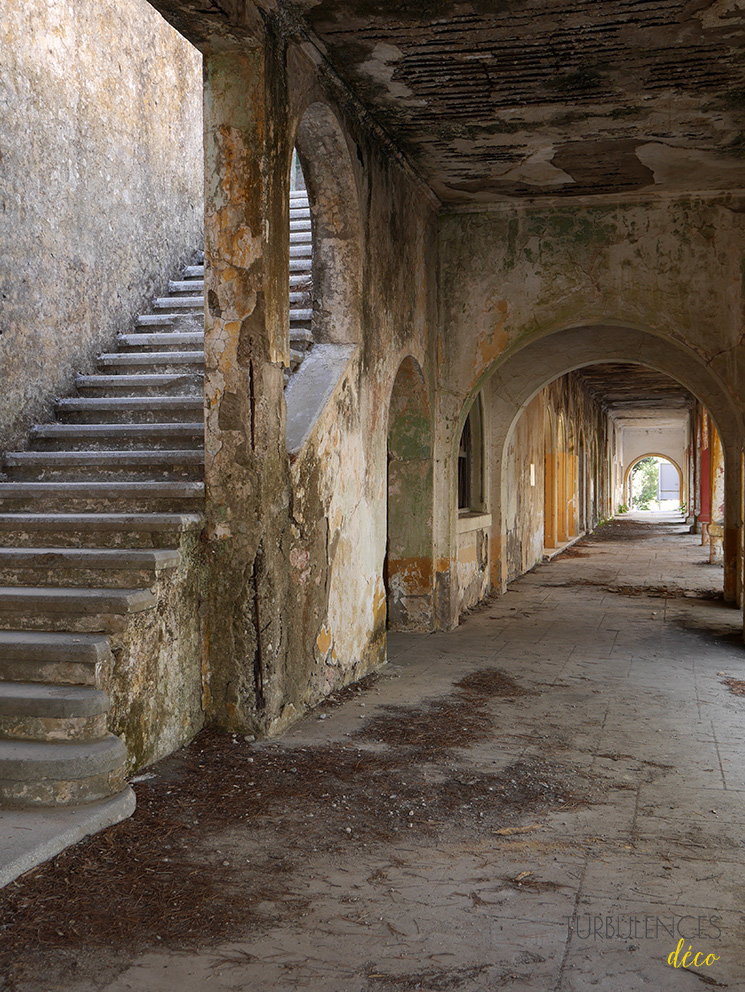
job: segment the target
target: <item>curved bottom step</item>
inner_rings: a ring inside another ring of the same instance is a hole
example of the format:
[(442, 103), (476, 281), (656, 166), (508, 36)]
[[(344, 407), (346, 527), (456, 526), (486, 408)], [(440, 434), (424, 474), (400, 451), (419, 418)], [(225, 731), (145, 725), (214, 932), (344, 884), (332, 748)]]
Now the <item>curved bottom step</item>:
[(130, 817), (135, 809), (136, 803), (134, 791), (129, 786), (116, 795), (101, 801), (80, 806), (52, 809), (16, 810), (0, 809), (0, 888), (82, 840)]
[(7, 807), (54, 807), (88, 803), (111, 797), (125, 789), (126, 748), (122, 740), (111, 733), (101, 740), (81, 743), (56, 743), (20, 740), (0, 740), (0, 805)]

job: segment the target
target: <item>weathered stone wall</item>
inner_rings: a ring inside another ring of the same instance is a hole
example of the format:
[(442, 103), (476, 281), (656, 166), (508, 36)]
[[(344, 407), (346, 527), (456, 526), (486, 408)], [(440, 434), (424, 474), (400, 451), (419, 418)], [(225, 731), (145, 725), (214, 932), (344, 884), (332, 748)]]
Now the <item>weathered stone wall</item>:
[(13, 0), (4, 5), (0, 35), (0, 158), (3, 222), (0, 226), (0, 380), (0, 449), (22, 444), (27, 425), (46, 416), (53, 396), (69, 390), (75, 371), (89, 369), (96, 353), (110, 348), (116, 333), (127, 329), (133, 316), (200, 244), (202, 236), (201, 56), (143, 0), (84, 0), (30, 4)]
[[(210, 718), (223, 726), (261, 734), (274, 734), (321, 697), (384, 662), (386, 614), (384, 563), (386, 552), (387, 442), (390, 397), (399, 366), (409, 356), (428, 369), (435, 315), (436, 235), (433, 206), (345, 92), (322, 78), (300, 48), (286, 43), (269, 18), (261, 43), (243, 52), (207, 54), (206, 364), (207, 368), (207, 558), (211, 593), (205, 633), (205, 694)], [(314, 259), (314, 287), (321, 287), (313, 322), (323, 346), (349, 349), (349, 358), (320, 413), (289, 456), (285, 435), (286, 410), (281, 371), (289, 356), (287, 325), (289, 231), (287, 208), (293, 142), (298, 125), (298, 145), (309, 194), (314, 236), (321, 239), (321, 256)], [(431, 377), (421, 384), (431, 410)], [(308, 108), (316, 128), (304, 128)], [(349, 280), (350, 265), (361, 275)]]
[(631, 464), (643, 456), (650, 454), (662, 455), (673, 461), (682, 472), (684, 489), (682, 499), (687, 500), (687, 459), (688, 441), (687, 418), (677, 426), (664, 427), (655, 429), (642, 427), (634, 428), (624, 427), (621, 433), (622, 472), (624, 480)]
[[(388, 440), (394, 384), (402, 362), (411, 356), (426, 371), (424, 389), (431, 390), (430, 351), (435, 314), (435, 228), (433, 206), (413, 185), (370, 134), (339, 104), (334, 107), (347, 135), (362, 224), (362, 298), (358, 316), (360, 344), (330, 403), (291, 467), (293, 535), (290, 563), (291, 595), (288, 610), (290, 649), (286, 677), (286, 703), (299, 710), (385, 661), (386, 597), (384, 573), (391, 532), (398, 532), (396, 517), (387, 522), (388, 484), (396, 485), (395, 468), (389, 477)], [(427, 549), (427, 524), (432, 512), (432, 452), (426, 450), (415, 471), (423, 484), (412, 488), (407, 498), (426, 505), (414, 511), (422, 516), (422, 531), (415, 543), (424, 573), (423, 586), (431, 581), (431, 530)], [(431, 601), (423, 593), (416, 612), (420, 627), (431, 626)], [(420, 399), (418, 433), (426, 439), (432, 402)], [(326, 203), (326, 216), (342, 218), (341, 204)], [(302, 73), (296, 83), (310, 86), (305, 99), (309, 103), (316, 92)]]
[[(508, 483), (506, 487), (508, 500), (504, 510), (507, 568), (507, 582), (531, 568), (542, 559), (543, 551), (544, 507), (544, 418), (547, 399), (545, 391), (532, 401), (518, 421), (508, 445), (507, 460)], [(531, 464), (534, 472), (535, 483), (531, 486)]]
[[(438, 392), (436, 451), (446, 470), (436, 478), (436, 501), (444, 511), (437, 516), (435, 543), (438, 566), (438, 613), (444, 626), (456, 621), (458, 604), (452, 579), (456, 548), (454, 498), (455, 449), (464, 413), (473, 395), (498, 372), (497, 394), (506, 423), (491, 428), (507, 430), (523, 406), (545, 384), (587, 360), (602, 361), (604, 352), (620, 359), (645, 362), (674, 376), (704, 400), (729, 429), (724, 451), (733, 468), (737, 463), (745, 384), (740, 343), (743, 330), (743, 275), (740, 262), (745, 246), (745, 215), (736, 196), (640, 204), (453, 211), (440, 217), (440, 315), (437, 372), (442, 387)], [(506, 564), (506, 522), (495, 518), (492, 533), (492, 588), (502, 588), (510, 567)], [(503, 512), (503, 465), (494, 463), (495, 489), (490, 509), (495, 515)], [(737, 507), (735, 489), (729, 506)], [(734, 487), (737, 471), (729, 473)]]

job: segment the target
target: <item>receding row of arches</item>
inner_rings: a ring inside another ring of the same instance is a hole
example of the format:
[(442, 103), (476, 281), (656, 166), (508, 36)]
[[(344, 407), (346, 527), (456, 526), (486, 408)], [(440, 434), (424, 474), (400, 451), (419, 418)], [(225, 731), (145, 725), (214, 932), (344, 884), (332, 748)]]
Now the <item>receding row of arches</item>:
[[(389, 434), (389, 467), (396, 460), (396, 484), (389, 485), (387, 566), (390, 626), (414, 628), (436, 623), (453, 625), (460, 611), (490, 592), (500, 592), (526, 562), (516, 549), (515, 503), (541, 523), (540, 552), (558, 548), (615, 513), (625, 500), (633, 468), (644, 457), (660, 455), (675, 466), (682, 517), (702, 534), (702, 542), (718, 540), (725, 599), (740, 603), (742, 598), (739, 510), (742, 494), (739, 414), (716, 377), (696, 357), (638, 329), (595, 326), (569, 329), (541, 340), (539, 362), (536, 342), (500, 360), (475, 382), (453, 423), (449, 460), (433, 450), (432, 438), (444, 432), (435, 430), (424, 376), (410, 357), (401, 366), (393, 388)], [(667, 416), (673, 426), (682, 423), (684, 454), (673, 459), (666, 450), (636, 451), (638, 433), (654, 436), (654, 418), (638, 427), (639, 414), (613, 415), (596, 400), (581, 410), (577, 399), (586, 369), (615, 362), (627, 370), (629, 353), (644, 358), (635, 363), (684, 387), (686, 407)], [(395, 445), (402, 415), (419, 426), (409, 438), (411, 450), (432, 452), (417, 464), (416, 476), (427, 488), (410, 501), (401, 480), (400, 449)], [(402, 506), (408, 506), (408, 532), (416, 535), (416, 568), (396, 537)], [(449, 527), (432, 526), (438, 498), (448, 503)], [(540, 430), (524, 428), (526, 415), (534, 422), (540, 409)], [(396, 397), (407, 393), (406, 414)], [(623, 451), (623, 429), (628, 433), (627, 452)], [(416, 599), (417, 611), (407, 608)]]

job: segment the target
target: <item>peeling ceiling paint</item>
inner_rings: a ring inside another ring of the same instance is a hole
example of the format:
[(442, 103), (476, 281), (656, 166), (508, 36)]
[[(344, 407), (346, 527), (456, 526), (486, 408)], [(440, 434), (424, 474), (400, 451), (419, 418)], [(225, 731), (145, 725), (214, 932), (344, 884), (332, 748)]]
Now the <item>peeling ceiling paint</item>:
[(292, 9), (306, 20), (332, 64), (443, 201), (511, 200), (543, 195), (578, 197), (646, 190), (657, 192), (733, 190), (745, 187), (745, 0), (610, 0), (425, 2), (421, 0), (294, 0)]

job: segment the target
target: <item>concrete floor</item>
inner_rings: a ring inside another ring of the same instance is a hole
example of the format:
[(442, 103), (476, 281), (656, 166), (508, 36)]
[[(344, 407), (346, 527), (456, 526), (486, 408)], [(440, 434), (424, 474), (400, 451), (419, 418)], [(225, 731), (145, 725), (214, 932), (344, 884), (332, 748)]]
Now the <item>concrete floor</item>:
[[(505, 596), (474, 612), (454, 633), (391, 636), (390, 663), (368, 690), (308, 715), (280, 741), (259, 746), (236, 742), (259, 763), (270, 754), (279, 774), (334, 748), (363, 762), (396, 756), (397, 792), (386, 777), (379, 791), (393, 825), (388, 832), (367, 830), (370, 794), (334, 791), (322, 775), (315, 796), (296, 807), (291, 833), (278, 807), (249, 829), (230, 826), (195, 841), (195, 860), (247, 873), (274, 847), (295, 858), (283, 895), (265, 896), (262, 926), (252, 925), (239, 940), (205, 939), (190, 951), (168, 949), (168, 918), (179, 906), (163, 907), (163, 924), (149, 948), (81, 949), (74, 977), (27, 967), (12, 989), (124, 992), (232, 992), (245, 989), (374, 992), (514, 989), (571, 992), (745, 988), (745, 700), (724, 684), (724, 678), (745, 679), (740, 613), (715, 598), (722, 574), (683, 526), (648, 517), (616, 521), (513, 584)], [(690, 970), (675, 969), (666, 962), (680, 941), (703, 955)], [(451, 733), (463, 724), (462, 746), (437, 743), (437, 732)], [(302, 899), (302, 911), (284, 915), (277, 907), (288, 898)], [(408, 726), (416, 736), (406, 744), (399, 733)], [(153, 770), (167, 782), (168, 761)], [(476, 672), (476, 681), (453, 685)], [(457, 784), (463, 801), (451, 801)], [(502, 672), (505, 685), (488, 679)], [(303, 830), (314, 840), (302, 847)]]

